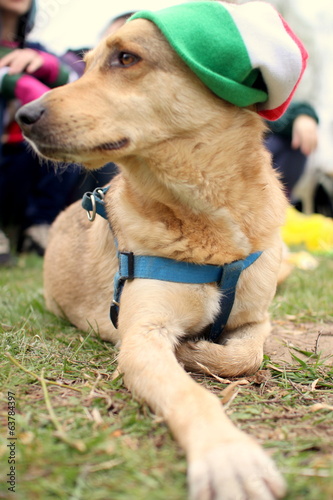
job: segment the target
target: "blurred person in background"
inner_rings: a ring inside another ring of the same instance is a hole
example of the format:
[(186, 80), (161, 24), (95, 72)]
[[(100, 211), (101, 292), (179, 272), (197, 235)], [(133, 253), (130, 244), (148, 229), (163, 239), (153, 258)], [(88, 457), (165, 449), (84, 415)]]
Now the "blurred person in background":
[[(305, 103), (314, 109), (319, 121), (316, 131), (317, 137), (317, 146), (306, 157), (304, 170), (298, 181), (293, 187), (292, 198), (298, 208), (307, 214), (318, 213), (333, 218), (333, 95), (332, 91), (333, 69), (333, 12), (331, 0), (318, 0), (314, 1), (306, 0), (265, 0), (278, 10), (304, 44), (309, 54), (307, 68), (292, 100), (297, 103)], [(235, 0), (234, 3), (244, 3), (251, 0)], [(293, 163), (289, 167), (293, 169)]]
[(307, 158), (316, 148), (318, 143), (318, 125), (319, 119), (314, 109), (310, 104), (303, 102), (293, 101), (280, 119), (266, 123), (270, 129), (266, 136), (265, 142), (267, 147), (272, 154), (273, 167), (278, 170), (288, 198), (290, 202), (293, 202), (292, 192), (295, 186), (301, 177), (305, 169)]
[[(15, 118), (15, 113), (19, 107), (41, 96), (50, 89), (67, 83), (75, 78), (74, 73), (55, 56), (51, 54), (39, 43), (27, 42), (26, 37), (33, 28), (36, 12), (36, 0), (0, 0), (0, 119), (1, 133), (0, 156), (0, 227), (15, 225), (19, 226), (18, 251), (34, 251), (43, 256), (46, 246), (49, 227), (57, 215), (66, 205), (77, 180), (79, 172), (72, 167), (56, 173), (54, 168), (42, 163), (24, 140)], [(10, 243), (4, 232), (0, 230), (0, 265), (11, 263)]]

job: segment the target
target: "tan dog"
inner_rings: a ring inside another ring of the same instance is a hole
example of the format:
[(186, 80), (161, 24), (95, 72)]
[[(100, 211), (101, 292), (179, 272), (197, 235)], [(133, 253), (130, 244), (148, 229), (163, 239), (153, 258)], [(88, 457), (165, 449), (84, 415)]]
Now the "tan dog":
[(183, 284), (141, 279), (127, 281), (122, 292), (118, 331), (110, 323), (109, 308), (117, 262), (113, 236), (107, 221), (99, 217), (91, 224), (79, 204), (74, 204), (61, 214), (54, 225), (45, 258), (45, 292), (47, 307), (56, 314), (67, 318), (80, 329), (87, 330), (92, 324), (103, 339), (120, 344), (119, 365), (126, 384), (138, 398), (145, 400), (156, 413), (163, 416), (188, 456), (190, 494), (193, 499), (266, 500), (281, 497), (284, 492), (284, 483), (272, 462), (257, 443), (234, 426), (226, 416), (219, 400), (190, 377), (180, 365), (194, 371), (204, 371), (203, 365), (213, 372), (228, 377), (254, 373), (261, 365), (264, 342), (270, 331), (268, 308), (275, 292), (281, 257), (280, 231), (286, 202), (262, 141), (264, 126), (260, 117), (251, 109), (237, 107), (218, 98), (185, 66), (153, 24), (145, 20), (134, 20), (101, 43), (87, 58), (87, 69), (83, 78), (67, 86), (51, 91), (41, 99), (22, 108), (18, 116), (24, 132), (41, 155), (55, 160), (81, 163), (91, 170), (112, 160), (121, 166), (121, 174), (114, 179), (105, 199), (107, 213), (121, 250), (143, 255), (153, 255), (203, 264), (222, 265), (245, 257), (252, 252), (264, 250), (258, 260), (243, 272), (238, 283), (235, 302), (226, 329), (218, 344), (196, 339), (213, 320), (219, 306), (219, 291), (215, 284)]

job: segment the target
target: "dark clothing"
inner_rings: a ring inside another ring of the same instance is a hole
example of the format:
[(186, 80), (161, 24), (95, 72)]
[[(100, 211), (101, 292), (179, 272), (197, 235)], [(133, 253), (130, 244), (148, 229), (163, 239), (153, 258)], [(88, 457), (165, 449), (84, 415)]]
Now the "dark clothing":
[(292, 191), (304, 171), (306, 160), (306, 156), (298, 149), (291, 148), (290, 139), (277, 134), (269, 133), (266, 137), (265, 143), (272, 155), (273, 167), (280, 172), (282, 181), (285, 188), (286, 195), (290, 201), (292, 196)]
[(22, 230), (33, 225), (45, 223), (51, 224), (60, 211), (67, 205), (71, 197), (79, 175), (79, 167), (69, 167), (65, 170), (56, 172), (54, 165), (42, 163), (25, 143), (19, 143), (14, 145), (5, 145), (2, 149), (2, 158), (0, 174), (0, 216), (2, 225), (18, 224)]
[[(0, 41), (1, 57), (13, 50), (29, 48), (44, 53), (42, 66), (33, 74), (23, 74), (9, 75), (8, 70), (2, 73), (0, 92), (0, 134), (1, 138), (0, 149), (0, 226), (11, 224), (19, 225), (21, 233), (28, 227), (41, 224), (51, 224), (61, 210), (68, 205), (79, 176), (79, 167), (72, 167), (57, 171), (50, 163), (42, 162), (25, 142), (14, 118), (15, 111), (19, 105), (39, 97), (51, 88), (62, 85), (68, 82), (70, 78), (70, 69), (38, 43), (26, 42), (26, 36), (33, 27), (36, 10), (36, 1), (32, 0), (30, 11), (19, 19), (18, 31), (13, 41)], [(23, 86), (22, 81), (29, 82)]]
[(113, 163), (108, 163), (100, 169), (95, 171), (82, 171), (79, 175), (76, 187), (73, 193), (71, 201), (75, 201), (82, 198), (84, 194), (89, 191), (90, 192), (99, 187), (102, 187), (109, 183), (112, 179), (119, 171), (117, 165)]
[(267, 148), (272, 154), (273, 167), (281, 173), (281, 179), (285, 187), (287, 197), (291, 201), (292, 195), (292, 191), (304, 171), (307, 158), (299, 149), (293, 149), (291, 145), (293, 124), (296, 118), (301, 115), (306, 115), (311, 117), (318, 123), (319, 119), (315, 111), (311, 105), (301, 102), (292, 102), (281, 118), (273, 122), (267, 121), (270, 131), (266, 136), (265, 143)]

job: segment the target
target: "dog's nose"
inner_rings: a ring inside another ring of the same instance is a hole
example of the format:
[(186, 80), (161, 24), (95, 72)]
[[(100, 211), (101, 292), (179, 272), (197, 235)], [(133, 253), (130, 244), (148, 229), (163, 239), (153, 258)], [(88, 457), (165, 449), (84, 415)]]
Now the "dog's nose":
[(17, 111), (16, 116), (17, 121), (21, 127), (32, 125), (34, 124), (41, 118), (45, 111), (45, 109), (40, 103), (36, 102), (32, 102), (22, 107)]

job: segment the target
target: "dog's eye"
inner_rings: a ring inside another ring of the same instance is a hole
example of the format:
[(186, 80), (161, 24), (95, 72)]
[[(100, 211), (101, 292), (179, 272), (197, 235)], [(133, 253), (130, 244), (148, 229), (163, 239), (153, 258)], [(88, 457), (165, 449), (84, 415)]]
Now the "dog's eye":
[(133, 65), (140, 61), (140, 58), (137, 56), (133, 54), (124, 52), (120, 52), (118, 58), (118, 60), (121, 66), (125, 66), (128, 67)]
[(114, 68), (127, 68), (132, 66), (136, 64), (142, 60), (139, 56), (129, 52), (121, 51), (115, 51), (112, 55), (110, 60), (109, 65)]

